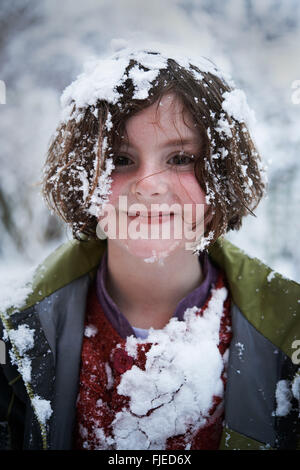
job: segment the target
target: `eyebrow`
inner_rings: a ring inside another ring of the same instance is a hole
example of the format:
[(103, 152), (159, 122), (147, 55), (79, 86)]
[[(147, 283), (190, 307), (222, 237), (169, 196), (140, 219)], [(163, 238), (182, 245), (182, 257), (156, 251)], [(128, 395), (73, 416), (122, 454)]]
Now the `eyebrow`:
[[(170, 147), (179, 146), (181, 147), (189, 145), (201, 145), (201, 141), (196, 138), (191, 138), (185, 139), (176, 138), (168, 140), (167, 140), (165, 144), (162, 145), (162, 147)], [(131, 144), (127, 140), (123, 140), (120, 145), (121, 147), (125, 146), (129, 148), (132, 148)]]
[(170, 146), (182, 146), (198, 144), (200, 143), (198, 139), (194, 138), (190, 138), (186, 139), (175, 138), (175, 139), (168, 140), (165, 146), (169, 147)]

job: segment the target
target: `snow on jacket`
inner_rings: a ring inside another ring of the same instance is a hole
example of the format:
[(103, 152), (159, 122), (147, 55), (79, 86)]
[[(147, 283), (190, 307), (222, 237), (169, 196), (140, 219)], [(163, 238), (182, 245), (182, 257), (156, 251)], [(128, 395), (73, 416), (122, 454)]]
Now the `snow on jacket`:
[[(61, 246), (37, 269), (32, 285), (32, 290), (22, 307), (13, 307), (1, 313), (0, 334), (6, 341), (6, 362), (0, 369), (0, 444), (2, 448), (23, 449), (71, 449), (75, 420), (76, 401), (78, 389), (87, 292), (108, 242), (100, 241), (72, 241)], [(299, 349), (300, 331), (300, 286), (296, 282), (286, 279), (273, 271), (258, 260), (250, 257), (226, 240), (220, 239), (209, 250), (210, 258), (225, 271), (232, 299), (231, 308), (233, 338), (230, 346), (225, 397), (225, 420), (220, 449), (296, 449), (300, 439), (299, 401), (300, 395)]]

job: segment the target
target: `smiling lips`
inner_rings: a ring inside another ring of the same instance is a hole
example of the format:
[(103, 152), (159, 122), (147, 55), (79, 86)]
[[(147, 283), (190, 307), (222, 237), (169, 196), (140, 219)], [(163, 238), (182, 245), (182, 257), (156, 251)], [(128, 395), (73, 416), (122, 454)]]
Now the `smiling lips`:
[(132, 215), (128, 214), (127, 212), (128, 217), (132, 220), (136, 219), (138, 216), (141, 221), (149, 223), (160, 223), (164, 221), (165, 220), (172, 220), (174, 216), (173, 212), (169, 213), (165, 213), (161, 212), (157, 213), (146, 213), (142, 213), (138, 211), (136, 211), (136, 213)]

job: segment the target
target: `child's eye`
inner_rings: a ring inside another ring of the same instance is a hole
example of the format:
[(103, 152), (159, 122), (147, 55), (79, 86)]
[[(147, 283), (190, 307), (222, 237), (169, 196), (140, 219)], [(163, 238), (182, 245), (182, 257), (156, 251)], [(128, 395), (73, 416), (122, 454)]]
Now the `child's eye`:
[(169, 162), (173, 160), (172, 165), (181, 166), (189, 165), (193, 163), (194, 161), (194, 157), (193, 155), (177, 154), (170, 159)]
[[(180, 154), (182, 153), (175, 155), (168, 160), (168, 164), (169, 163), (173, 166), (180, 166), (182, 167), (190, 165), (195, 162), (194, 161), (194, 157), (195, 156), (191, 155)], [(123, 155), (118, 155), (113, 157), (113, 161), (115, 168), (119, 168), (131, 166), (134, 162), (132, 159), (127, 156)]]
[(117, 156), (113, 157), (113, 162), (116, 168), (122, 166), (120, 167), (128, 166), (129, 163), (130, 165), (131, 159), (129, 157), (125, 156)]

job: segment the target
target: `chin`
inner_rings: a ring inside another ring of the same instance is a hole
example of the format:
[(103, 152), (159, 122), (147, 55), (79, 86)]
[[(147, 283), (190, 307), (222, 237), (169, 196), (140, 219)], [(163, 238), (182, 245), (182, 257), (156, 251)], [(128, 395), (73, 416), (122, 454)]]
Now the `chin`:
[(161, 260), (165, 258), (179, 250), (184, 250), (184, 244), (182, 240), (119, 240), (117, 244), (121, 244), (131, 255), (142, 259), (146, 262), (153, 262)]

